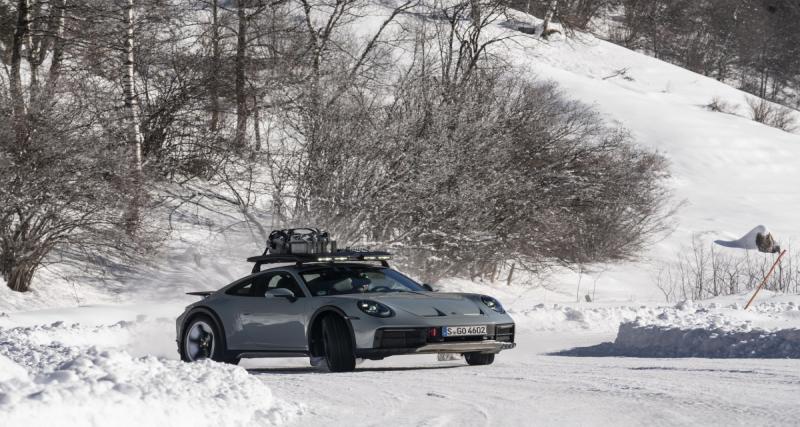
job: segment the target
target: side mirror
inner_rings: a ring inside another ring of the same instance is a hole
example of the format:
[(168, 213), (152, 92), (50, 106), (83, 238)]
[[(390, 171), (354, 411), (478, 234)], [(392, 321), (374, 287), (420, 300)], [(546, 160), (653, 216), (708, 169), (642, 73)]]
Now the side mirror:
[(285, 298), (292, 302), (294, 302), (297, 298), (294, 293), (290, 290), (285, 288), (277, 288), (268, 290), (265, 294), (265, 298)]
[(422, 287), (428, 291), (431, 292), (435, 292), (434, 288), (431, 285), (427, 284), (422, 284)]

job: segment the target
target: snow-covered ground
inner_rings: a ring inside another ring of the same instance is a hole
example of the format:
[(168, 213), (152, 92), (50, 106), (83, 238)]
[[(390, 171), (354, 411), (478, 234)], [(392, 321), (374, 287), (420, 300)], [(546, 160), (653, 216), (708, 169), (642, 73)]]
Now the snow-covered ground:
[[(766, 295), (762, 303), (746, 311), (731, 298), (666, 306), (652, 305), (537, 304), (520, 289), (495, 289), (518, 324), (518, 348), (500, 354), (493, 366), (469, 367), (461, 360), (441, 362), (431, 355), (394, 357), (381, 361), (363, 361), (355, 373), (333, 374), (320, 371), (301, 358), (244, 360), (238, 368), (212, 362), (189, 364), (176, 361), (173, 315), (183, 308), (179, 302), (143, 306), (93, 306), (12, 313), (0, 318), (0, 413), (8, 426), (46, 425), (56, 415), (60, 425), (107, 425), (110, 419), (121, 425), (520, 425), (606, 424), (637, 425), (650, 421), (662, 425), (795, 424), (800, 417), (800, 409), (792, 400), (800, 390), (800, 360), (661, 358), (626, 358), (610, 353), (556, 355), (556, 351), (582, 349), (615, 340), (620, 324), (656, 326), (676, 330), (764, 331), (759, 334), (800, 327), (799, 297)], [(443, 284), (445, 290), (478, 290), (482, 285), (456, 280)], [(634, 344), (669, 343), (646, 335)], [(795, 358), (800, 353), (800, 339), (787, 346)], [(53, 318), (70, 319), (51, 323)]]
[[(688, 202), (679, 212), (677, 231), (644, 254), (642, 262), (596, 267), (582, 276), (566, 271), (543, 279), (518, 274), (513, 286), (450, 279), (435, 285), (445, 290), (487, 293), (499, 298), (518, 323), (517, 349), (502, 353), (491, 367), (469, 367), (461, 360), (442, 362), (431, 356), (410, 356), (363, 362), (356, 373), (330, 374), (311, 368), (305, 359), (245, 360), (239, 368), (213, 363), (183, 364), (176, 359), (174, 319), (193, 298), (183, 292), (217, 288), (250, 271), (243, 259), (262, 250), (261, 235), (245, 225), (232, 208), (212, 199), (203, 202), (212, 209), (186, 206), (173, 212), (171, 237), (159, 262), (122, 271), (112, 268), (100, 274), (56, 267), (40, 271), (31, 294), (14, 294), (0, 282), (0, 426), (64, 425), (528, 425), (532, 424), (783, 425), (800, 423), (800, 408), (794, 402), (800, 390), (800, 296), (763, 294), (751, 310), (743, 310), (746, 294), (706, 301), (664, 305), (652, 278), (656, 264), (673, 256), (696, 233), (707, 233), (709, 244), (714, 238), (734, 239), (757, 224), (765, 224), (782, 240), (798, 240), (800, 229), (795, 213), (800, 207), (800, 169), (794, 164), (800, 156), (800, 137), (761, 125), (741, 116), (710, 112), (703, 107), (715, 97), (739, 105), (744, 116), (745, 94), (713, 80), (588, 36), (545, 43), (522, 34), (507, 46), (510, 61), (542, 78), (557, 81), (569, 95), (594, 105), (610, 120), (618, 121), (631, 130), (639, 142), (662, 151), (671, 160), (676, 199)], [(697, 357), (795, 357), (791, 359), (713, 359)], [(574, 302), (591, 287), (594, 303)]]

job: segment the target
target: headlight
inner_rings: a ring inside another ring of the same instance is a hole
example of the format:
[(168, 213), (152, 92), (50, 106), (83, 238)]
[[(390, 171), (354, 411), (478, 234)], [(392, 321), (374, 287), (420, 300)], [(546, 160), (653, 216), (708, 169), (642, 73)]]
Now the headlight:
[(373, 301), (365, 300), (361, 300), (357, 302), (358, 308), (364, 313), (372, 316), (385, 318), (393, 316), (394, 312), (387, 306), (383, 304)]
[(481, 296), (481, 300), (486, 306), (499, 313), (505, 313), (505, 311), (500, 302), (493, 298), (488, 296)]

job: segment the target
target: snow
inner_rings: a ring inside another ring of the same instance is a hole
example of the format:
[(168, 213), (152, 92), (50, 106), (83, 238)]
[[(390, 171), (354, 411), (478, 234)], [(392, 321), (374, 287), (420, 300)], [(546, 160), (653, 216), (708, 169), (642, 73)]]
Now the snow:
[(570, 349), (557, 353), (563, 355), (586, 356), (669, 357), (746, 358), (800, 358), (800, 313), (796, 300), (780, 301), (780, 296), (771, 298), (767, 296), (767, 301), (746, 311), (739, 303), (725, 304), (724, 298), (717, 301), (700, 303), (682, 302), (672, 307), (642, 308), (634, 319), (622, 319), (614, 343), (608, 342), (588, 347)]
[(154, 425), (271, 425), (283, 423), (302, 412), (302, 406), (274, 398), (269, 387), (242, 368), (209, 361), (189, 364), (151, 354), (133, 357), (129, 352), (147, 354), (141, 345), (152, 345), (152, 339), (165, 338), (174, 326), (161, 319), (151, 322), (141, 319), (135, 322), (119, 322), (110, 326), (91, 327), (57, 322), (52, 324), (0, 329), (0, 369), (0, 409), (6, 426), (47, 425), (57, 413), (59, 425), (108, 425), (108, 420), (115, 419), (115, 425), (127, 426)]
[(758, 249), (757, 244), (757, 236), (760, 234), (765, 237), (769, 232), (765, 226), (759, 225), (754, 228), (746, 234), (738, 239), (733, 241), (715, 240), (715, 243), (725, 247), (749, 250), (754, 250)]
[(0, 382), (9, 383), (19, 381), (25, 381), (29, 380), (27, 370), (6, 357), (0, 355)]
[[(664, 348), (672, 341), (649, 332), (685, 333), (697, 341), (680, 344), (676, 349), (722, 348), (749, 333), (748, 339), (761, 340), (757, 347), (769, 350), (762, 340), (797, 340), (800, 327), (799, 296), (765, 293), (760, 303), (746, 311), (737, 296), (670, 305), (650, 304), (539, 303), (521, 287), (487, 286), (455, 278), (441, 285), (441, 291), (476, 291), (497, 296), (517, 322), (517, 349), (501, 353), (490, 367), (468, 367), (463, 360), (439, 361), (433, 355), (392, 357), (382, 361), (363, 361), (354, 373), (331, 374), (310, 366), (305, 358), (245, 360), (237, 367), (211, 362), (188, 364), (176, 360), (173, 319), (166, 314), (181, 311), (181, 303), (91, 306), (11, 313), (0, 320), (0, 410), (6, 425), (44, 425), (56, 415), (63, 425), (102, 425), (112, 417), (122, 425), (373, 425), (525, 425), (535, 418), (545, 425), (593, 424), (638, 425), (658, 418), (663, 425), (694, 423), (717, 425), (752, 423), (783, 424), (800, 415), (800, 409), (790, 400), (800, 389), (800, 359), (667, 359), (663, 357), (697, 357), (701, 354), (676, 353)], [(639, 350), (634, 359), (631, 352), (611, 352), (599, 343), (616, 340)], [(594, 346), (606, 352), (587, 354), (576, 351)], [(770, 357), (800, 356), (792, 352), (766, 354)], [(737, 357), (764, 357), (744, 352)], [(70, 321), (48, 322), (57, 317)]]
[(700, 327), (688, 329), (644, 324), (635, 322), (621, 324), (610, 355), (642, 357), (695, 357), (720, 358), (800, 358), (800, 329), (780, 329), (772, 332), (758, 329), (746, 329), (732, 330), (725, 328), (708, 328)]
[[(537, 356), (524, 359), (501, 357), (490, 367), (472, 368), (456, 362), (396, 362), (390, 366), (364, 368), (356, 374), (318, 375), (306, 369), (272, 369), (255, 372), (264, 376), (279, 375), (284, 379), (275, 392), (290, 399), (314, 402), (314, 416), (297, 419), (288, 425), (317, 426), (329, 425), (516, 426), (536, 425), (549, 426), (578, 425), (686, 425), (695, 424), (709, 426), (745, 425), (796, 425), (800, 410), (794, 401), (800, 380), (796, 363), (779, 360), (764, 361), (628, 359), (580, 358)], [(324, 390), (325, 398), (309, 397), (308, 390)]]
[[(794, 163), (800, 156), (800, 137), (745, 119), (745, 94), (721, 83), (588, 36), (544, 41), (521, 34), (505, 46), (507, 58), (522, 71), (559, 83), (567, 94), (595, 106), (608, 120), (624, 124), (640, 143), (664, 153), (672, 163), (671, 185), (677, 200), (688, 202), (677, 214), (677, 231), (652, 247), (638, 263), (589, 266), (580, 274), (563, 269), (542, 277), (518, 271), (511, 286), (449, 278), (433, 285), (443, 291), (484, 293), (497, 297), (517, 322), (517, 349), (501, 353), (492, 366), (468, 367), (463, 360), (437, 361), (435, 356), (409, 356), (362, 362), (355, 373), (331, 374), (309, 366), (308, 359), (245, 360), (237, 367), (211, 362), (187, 364), (177, 360), (174, 319), (187, 304), (197, 299), (183, 292), (216, 289), (250, 271), (243, 259), (264, 249), (259, 233), (247, 227), (233, 207), (211, 197), (173, 210), (163, 257), (152, 265), (122, 266), (112, 262), (94, 274), (75, 267), (51, 266), (38, 272), (32, 293), (12, 293), (0, 280), (0, 416), (2, 426), (71, 425), (428, 425), (664, 425), (797, 424), (800, 410), (794, 401), (800, 389), (800, 296), (763, 293), (749, 310), (742, 309), (748, 294), (665, 306), (652, 277), (659, 263), (669, 259), (696, 234), (734, 240), (755, 224), (768, 224), (778, 240), (787, 242), (800, 236), (795, 213), (800, 206), (800, 170)], [(738, 115), (709, 112), (704, 106), (715, 97), (740, 107)], [(377, 11), (362, 18), (365, 29), (374, 28), (384, 19)], [(591, 288), (594, 303), (576, 302)], [(259, 218), (266, 228), (270, 218)]]

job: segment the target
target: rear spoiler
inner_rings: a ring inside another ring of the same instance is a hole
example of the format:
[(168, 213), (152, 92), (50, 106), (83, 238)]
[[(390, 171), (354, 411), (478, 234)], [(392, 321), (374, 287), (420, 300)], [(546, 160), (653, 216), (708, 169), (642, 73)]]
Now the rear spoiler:
[(186, 293), (187, 295), (200, 296), (204, 298), (207, 297), (215, 292), (216, 291), (197, 291), (195, 292), (188, 292)]

